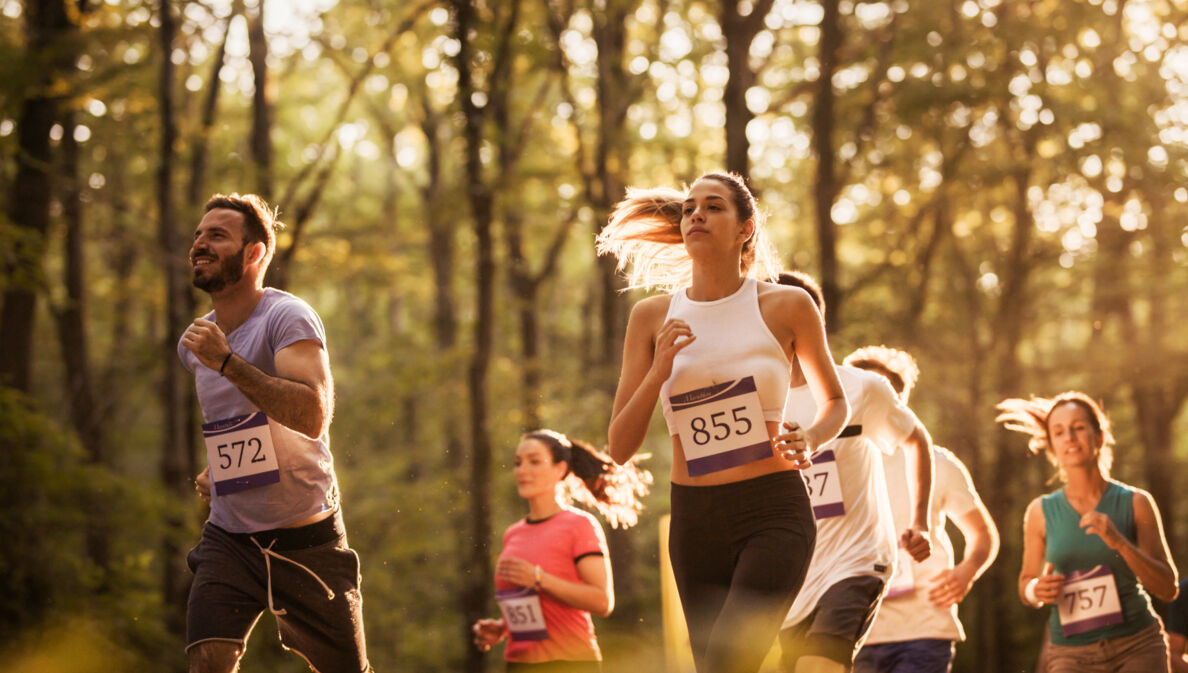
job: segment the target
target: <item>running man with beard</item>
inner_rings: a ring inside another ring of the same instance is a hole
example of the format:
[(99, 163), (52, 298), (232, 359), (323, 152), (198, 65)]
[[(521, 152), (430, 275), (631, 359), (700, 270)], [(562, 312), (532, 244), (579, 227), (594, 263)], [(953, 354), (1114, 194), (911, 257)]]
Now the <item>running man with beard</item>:
[(212, 507), (201, 538), (186, 560), (194, 575), (187, 611), (187, 650), (190, 673), (227, 673), (237, 670), (251, 630), (265, 608), (275, 616), (283, 646), (299, 653), (318, 673), (360, 673), (369, 671), (363, 628), (358, 555), (348, 547), (328, 440), (334, 397), (324, 327), (315, 311), (294, 295), (263, 286), (263, 277), (275, 249), (276, 211), (255, 195), (215, 195), (208, 201), (189, 253), (194, 285), (210, 294), (214, 310), (190, 324), (178, 343), (179, 359), (194, 375), (204, 419), (203, 430), (208, 466), (196, 479), (196, 491)]

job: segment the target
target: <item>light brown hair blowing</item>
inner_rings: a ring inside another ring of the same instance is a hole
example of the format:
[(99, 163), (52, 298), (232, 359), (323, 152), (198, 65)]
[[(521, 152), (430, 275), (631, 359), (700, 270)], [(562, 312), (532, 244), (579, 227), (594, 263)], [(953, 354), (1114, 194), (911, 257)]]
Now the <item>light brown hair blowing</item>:
[(1004, 400), (995, 407), (1000, 411), (995, 420), (1004, 424), (1005, 428), (1028, 434), (1028, 448), (1034, 455), (1044, 454), (1052, 465), (1058, 468), (1057, 477), (1062, 481), (1067, 481), (1067, 477), (1051, 445), (1049, 427), (1049, 418), (1053, 410), (1064, 404), (1069, 403), (1079, 406), (1087, 412), (1091, 424), (1103, 440), (1098, 456), (1098, 463), (1103, 475), (1108, 478), (1112, 464), (1114, 439), (1109, 420), (1101, 406), (1089, 396), (1079, 391), (1068, 391), (1051, 398), (1033, 397), (1029, 399), (1013, 398)]
[[(615, 205), (607, 224), (595, 239), (599, 255), (612, 254), (618, 259), (618, 270), (625, 272), (629, 288), (660, 289), (668, 292), (690, 284), (692, 275), (692, 262), (684, 247), (680, 228), (683, 204), (688, 192), (666, 187), (643, 189), (629, 187), (623, 200)], [(741, 176), (733, 173), (709, 172), (697, 179), (720, 182), (730, 190), (741, 221), (754, 220), (754, 232), (743, 247), (739, 271), (764, 281), (774, 281), (781, 268), (776, 252), (765, 232), (763, 216), (752, 193)]]

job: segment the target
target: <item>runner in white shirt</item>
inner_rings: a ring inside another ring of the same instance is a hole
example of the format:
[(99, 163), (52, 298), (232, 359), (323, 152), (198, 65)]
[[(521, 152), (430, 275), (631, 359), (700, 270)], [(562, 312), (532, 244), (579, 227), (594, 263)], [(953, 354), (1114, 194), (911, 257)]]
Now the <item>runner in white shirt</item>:
[[(868, 636), (854, 663), (854, 673), (945, 673), (951, 670), (956, 641), (966, 640), (956, 607), (996, 557), (1000, 543), (996, 527), (974, 487), (970, 475), (960, 460), (946, 448), (933, 446), (934, 481), (930, 521), (933, 554), (921, 563), (900, 563)], [(861, 348), (845, 358), (846, 364), (884, 375), (903, 401), (906, 405), (919, 372), (912, 355), (900, 350), (879, 346)], [(906, 484), (906, 467), (902, 452), (883, 456), (888, 493), (897, 528), (907, 524), (911, 510)], [(963, 560), (954, 565), (954, 549), (945, 528), (947, 519), (953, 519), (965, 540)]]
[[(821, 446), (812, 457), (812, 466), (802, 472), (808, 486), (818, 528), (816, 545), (804, 585), (784, 622), (780, 635), (783, 668), (789, 673), (827, 673), (848, 671), (868, 629), (894, 569), (897, 555), (897, 535), (886, 492), (880, 454), (894, 452), (900, 445), (907, 448), (914, 466), (909, 486), (916, 499), (916, 516), (899, 538), (900, 558), (922, 560), (930, 554), (927, 515), (931, 490), (931, 439), (913, 412), (902, 404), (884, 377), (857, 368), (840, 366), (837, 371), (851, 406), (851, 416), (840, 437)], [(785, 419), (801, 422), (814, 416), (816, 408), (800, 370), (794, 361), (791, 387), (785, 410)], [(804, 288), (821, 307), (824, 303), (816, 283), (801, 273), (783, 273), (779, 283)]]

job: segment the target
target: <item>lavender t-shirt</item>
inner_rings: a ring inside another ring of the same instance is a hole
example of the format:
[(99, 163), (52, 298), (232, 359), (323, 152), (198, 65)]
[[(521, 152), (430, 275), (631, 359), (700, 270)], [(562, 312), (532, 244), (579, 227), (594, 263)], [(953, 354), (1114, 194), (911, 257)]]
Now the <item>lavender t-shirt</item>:
[[(209, 522), (231, 532), (248, 533), (288, 526), (323, 511), (336, 509), (340, 504), (327, 433), (313, 440), (272, 420), (270, 426), (280, 474), (280, 482), (222, 496), (213, 494)], [(299, 341), (314, 339), (325, 347), (325, 330), (316, 312), (300, 298), (279, 290), (265, 287), (264, 294), (248, 320), (227, 335), (228, 344), (235, 354), (271, 376), (276, 376), (274, 353)], [(225, 377), (204, 365), (179, 340), (178, 353), (183, 365), (195, 375), (197, 393), (206, 423), (261, 411)], [(203, 318), (214, 321), (216, 316), (212, 311)]]

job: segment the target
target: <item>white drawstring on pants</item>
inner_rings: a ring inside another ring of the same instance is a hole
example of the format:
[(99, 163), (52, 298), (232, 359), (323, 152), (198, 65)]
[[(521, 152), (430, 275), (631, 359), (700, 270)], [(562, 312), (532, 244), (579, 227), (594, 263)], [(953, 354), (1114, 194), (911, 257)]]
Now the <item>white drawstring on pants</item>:
[(262, 546), (253, 535), (250, 539), (264, 555), (266, 566), (267, 590), (268, 607), (271, 613), (278, 616), (288, 613), (283, 609), (275, 609), (273, 599), (271, 573), (271, 557), (286, 561), (306, 571), (319, 583), (326, 592), (329, 600), (333, 599), (335, 595), (331, 588), (313, 571), (304, 565), (294, 560), (284, 556), (271, 549), (276, 542), (275, 538), (267, 547)]

